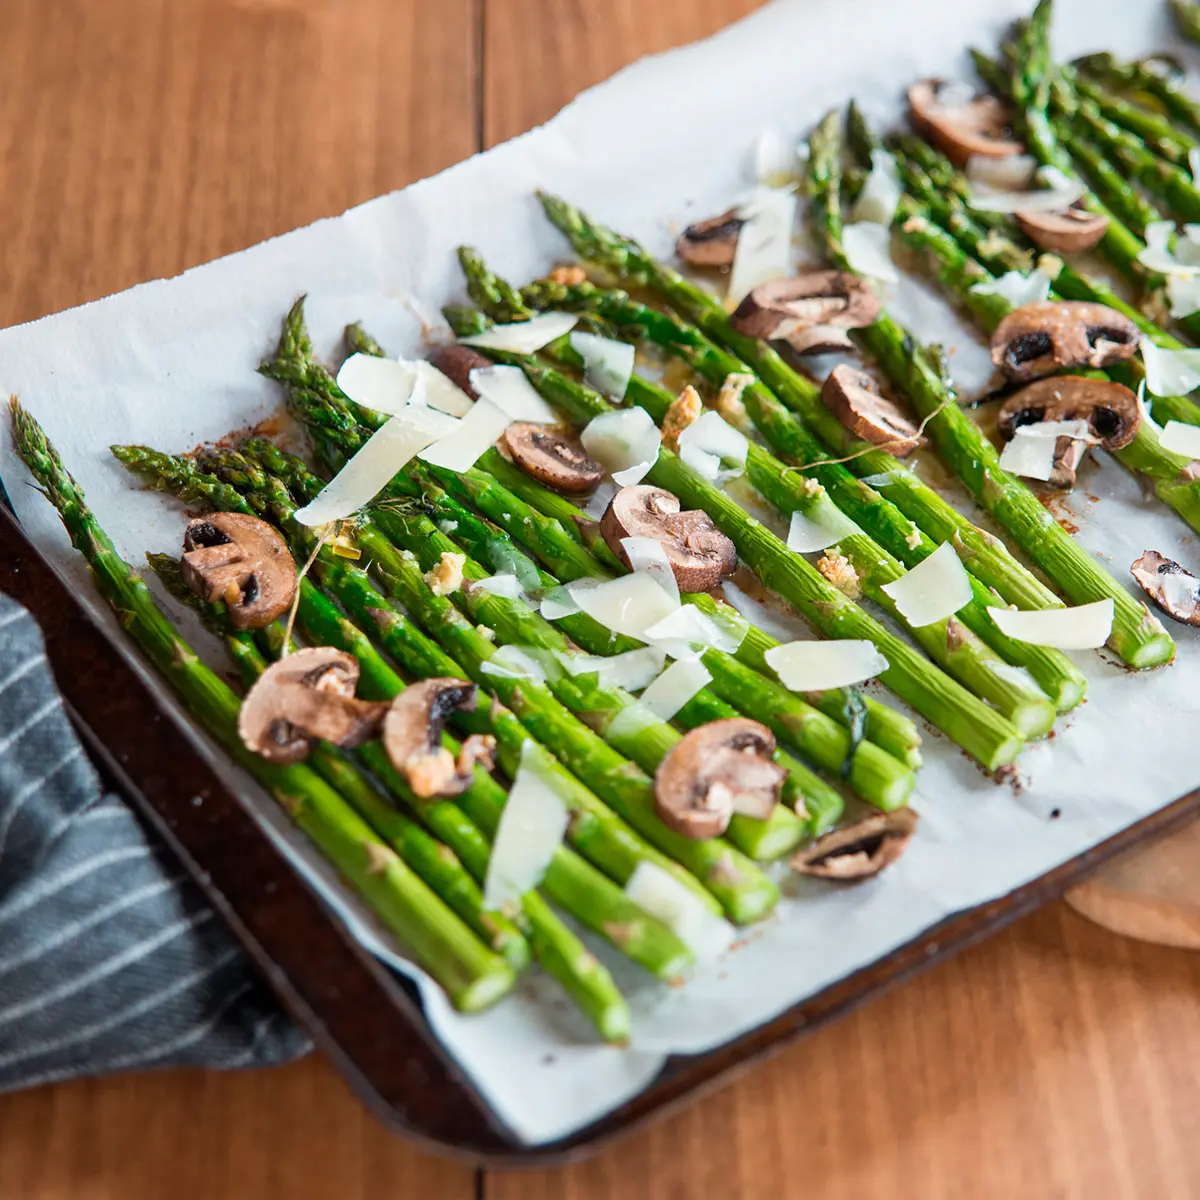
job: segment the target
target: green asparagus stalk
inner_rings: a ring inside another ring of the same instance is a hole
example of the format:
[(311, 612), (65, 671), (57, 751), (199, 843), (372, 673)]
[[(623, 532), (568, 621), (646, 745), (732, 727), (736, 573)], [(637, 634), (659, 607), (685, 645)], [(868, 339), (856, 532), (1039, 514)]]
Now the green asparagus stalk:
[(1113, 87), (1132, 92), (1137, 99), (1145, 98), (1151, 103), (1162, 107), (1178, 128), (1182, 126), (1193, 135), (1200, 134), (1200, 103), (1186, 94), (1178, 84), (1184, 75), (1176, 63), (1173, 78), (1150, 66), (1148, 61), (1121, 63), (1108, 52), (1083, 56), (1073, 64), (1083, 74)]
[(1200, 145), (1192, 135), (1173, 123), (1162, 114), (1125, 99), (1117, 93), (1084, 77), (1072, 68), (1061, 68), (1059, 77), (1068, 82), (1077, 95), (1090, 102), (1104, 118), (1141, 139), (1147, 148), (1156, 155), (1178, 166), (1187, 167), (1189, 151)]
[[(915, 342), (885, 311), (875, 323), (854, 335), (906, 394), (922, 417), (929, 418), (928, 428), (945, 458), (978, 499), (1073, 602), (1078, 604), (1110, 598), (1114, 601), (1114, 623), (1109, 645), (1130, 666), (1141, 668), (1159, 665), (1173, 658), (1174, 643), (1145, 606), (1134, 601), (1128, 592), (1111, 579), (1053, 518), (1020, 480), (1001, 469), (995, 448), (954, 400), (952, 389), (921, 351), (914, 353)], [(840, 134), (835, 113), (817, 128), (810, 144), (811, 216), (831, 260), (842, 269), (850, 269), (841, 246), (840, 169)], [(969, 287), (992, 277), (978, 264), (966, 274), (960, 295), (971, 306), (998, 301), (996, 309), (1009, 307), (1001, 297), (981, 295)], [(943, 254), (965, 264), (967, 260), (947, 234), (936, 241)], [(901, 227), (912, 240), (934, 227), (908, 219)], [(1138, 469), (1146, 465), (1140, 451), (1135, 451)], [(1147, 452), (1147, 457), (1163, 453), (1155, 444)], [(1179, 497), (1163, 495), (1170, 503)]]
[(1190, 0), (1168, 0), (1168, 5), (1178, 31), (1185, 39), (1200, 46), (1200, 6)]
[[(632, 904), (622, 891), (566, 846), (558, 848), (542, 884), (551, 899), (659, 978), (673, 979), (693, 958), (677, 936)], [(639, 862), (648, 860), (693, 884), (687, 873), (652, 849), (541, 748), (535, 745), (535, 765), (572, 813), (567, 838), (585, 856), (618, 882), (625, 883)], [(373, 624), (378, 614), (389, 654), (415, 676), (464, 676), (464, 672), (397, 614), (360, 571), (339, 558), (323, 564), (320, 558), (313, 564), (354, 616)], [(301, 582), (297, 622), (309, 643), (334, 646), (356, 656), (362, 666), (358, 691), (368, 699), (389, 700), (405, 686), (365, 634), (307, 579)], [(500, 786), (480, 769), (473, 784), (455, 800), (469, 815), (468, 822), (450, 801), (421, 801), (416, 814), (461, 857), (475, 878), (483, 879), (490, 850), (479, 830), (493, 837), (507, 797)], [(203, 502), (221, 511), (254, 511), (235, 489), (200, 471), (189, 461), (140, 447), (115, 447), (116, 456), (135, 473), (189, 503)], [(467, 731), (496, 735), (500, 766), (514, 776), (527, 735), (511, 713), (485, 702), (476, 714), (455, 716)], [(368, 770), (402, 800), (407, 790), (396, 786), (396, 773), (376, 743), (359, 751)], [(447, 737), (446, 747), (457, 754), (458, 744)], [(474, 833), (465, 839), (463, 825)]]
[(510, 966), (484, 944), (319, 775), (305, 765), (274, 765), (247, 750), (237, 733), (238, 700), (230, 688), (201, 662), (161, 611), (143, 580), (124, 562), (86, 504), (82, 494), (37, 422), (14, 400), (10, 402), (15, 447), (63, 521), (74, 547), (87, 559), (98, 589), (120, 618), (123, 627), (209, 732), (258, 780), (439, 984), (462, 1011), (480, 1011), (509, 991), (516, 977)]

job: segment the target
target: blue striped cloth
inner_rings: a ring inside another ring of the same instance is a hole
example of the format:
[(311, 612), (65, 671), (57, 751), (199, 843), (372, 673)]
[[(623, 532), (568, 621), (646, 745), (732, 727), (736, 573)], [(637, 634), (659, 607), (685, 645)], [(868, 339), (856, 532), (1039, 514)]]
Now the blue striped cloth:
[(230, 935), (179, 866), (119, 798), (105, 793), (69, 722), (49, 670), (41, 634), (28, 611), (0, 593), (0, 1092), (82, 1075), (183, 1064), (227, 1068), (282, 1062), (305, 1052), (309, 1045), (256, 976)]

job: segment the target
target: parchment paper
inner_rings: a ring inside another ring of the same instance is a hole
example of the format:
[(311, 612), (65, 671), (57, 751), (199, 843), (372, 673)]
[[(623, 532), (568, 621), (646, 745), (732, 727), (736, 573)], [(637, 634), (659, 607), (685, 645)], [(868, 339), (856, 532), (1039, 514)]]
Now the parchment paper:
[[(582, 96), (549, 125), (429, 180), (207, 266), (0, 335), (0, 388), (17, 393), (44, 424), (123, 554), (136, 564), (147, 550), (178, 551), (183, 519), (172, 501), (138, 491), (105, 451), (111, 441), (139, 441), (179, 451), (271, 415), (281, 397), (253, 368), (274, 343), (285, 308), (304, 291), (317, 348), (332, 354), (344, 323), (359, 318), (395, 351), (417, 351), (421, 329), (412, 302), (427, 314), (462, 291), (453, 248), (472, 242), (508, 277), (524, 282), (567, 252), (531, 196), (537, 186), (556, 190), (665, 253), (681, 223), (721, 211), (748, 183), (748, 161), (756, 132), (769, 125), (799, 137), (828, 109), (855, 94), (877, 121), (897, 118), (902, 87), (923, 74), (966, 74), (965, 46), (973, 40), (991, 51), (1003, 22), (1029, 9), (1029, 0), (798, 0), (773, 4), (710, 41), (639, 64)], [(635, 1006), (636, 1035), (626, 1050), (599, 1046), (548, 980), (535, 978), (490, 1014), (460, 1019), (422, 978), (425, 1007), (438, 1034), (506, 1123), (530, 1144), (565, 1136), (639, 1091), (670, 1052), (700, 1052), (719, 1044), (905, 942), (949, 914), (1008, 892), (1200, 783), (1200, 757), (1195, 748), (1197, 636), (1174, 626), (1179, 658), (1171, 669), (1132, 675), (1089, 653), (1078, 656), (1091, 681), (1088, 703), (1060, 723), (1054, 740), (1028, 748), (1020, 762), (1031, 783), (1022, 796), (989, 780), (944, 739), (930, 734), (916, 803), (924, 820), (909, 855), (882, 878), (848, 890), (792, 879), (778, 914), (682, 989), (662, 987), (600, 948)], [(1087, 470), (1075, 495), (1081, 541), (1130, 586), (1127, 566), (1148, 547), (1200, 568), (1192, 536), (1110, 459)], [(1110, 47), (1129, 55), (1168, 43), (1164, 4), (1142, 0), (1058, 0), (1058, 50), (1065, 54)], [(340, 887), (268, 799), (218, 753), (214, 755), (256, 813), (366, 943), (410, 974), (401, 953)], [(49, 505), (28, 487), (5, 430), (0, 465), (23, 524), (82, 595), (108, 619)], [(892, 306), (922, 337), (953, 343), (955, 372), (970, 387), (987, 375), (986, 356), (927, 288), (905, 282)], [(215, 644), (183, 612), (182, 627), (215, 665), (226, 666)]]

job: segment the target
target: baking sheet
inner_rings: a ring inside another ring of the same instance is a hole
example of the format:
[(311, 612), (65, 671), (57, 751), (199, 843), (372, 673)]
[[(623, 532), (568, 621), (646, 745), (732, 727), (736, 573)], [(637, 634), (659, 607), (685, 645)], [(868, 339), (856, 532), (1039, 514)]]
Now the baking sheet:
[[(109, 441), (138, 441), (180, 451), (277, 412), (280, 393), (253, 370), (275, 342), (283, 312), (304, 291), (317, 350), (333, 354), (344, 323), (359, 318), (395, 352), (418, 350), (422, 322), (462, 289), (452, 249), (467, 241), (516, 282), (533, 277), (567, 251), (531, 196), (537, 186), (560, 192), (664, 253), (681, 223), (720, 211), (746, 187), (754, 135), (766, 125), (798, 137), (829, 107), (855, 95), (880, 122), (897, 118), (902, 87), (923, 74), (966, 74), (965, 44), (993, 49), (1004, 21), (1028, 11), (1029, 0), (905, 0), (780, 0), (711, 40), (637, 65), (584, 95), (545, 127), (405, 190), (214, 263), (30, 325), (0, 332), (0, 387), (17, 394), (47, 428), (123, 555), (138, 563), (146, 550), (178, 551), (183, 520), (173, 501), (137, 490), (105, 451)], [(1077, 657), (1091, 680), (1088, 703), (1060, 722), (1054, 741), (1028, 748), (1020, 763), (1029, 785), (1021, 795), (986, 778), (943, 738), (929, 734), (916, 804), (924, 820), (909, 854), (883, 877), (849, 890), (791, 877), (778, 913), (682, 988), (663, 988), (598, 946), (634, 1005), (636, 1034), (628, 1049), (600, 1046), (546, 978), (530, 977), (514, 997), (485, 1015), (461, 1019), (342, 888), (265, 795), (215, 751), (214, 759), (287, 852), (369, 947), (418, 980), (432, 1027), (518, 1137), (534, 1144), (567, 1135), (637, 1093), (671, 1053), (709, 1050), (895, 948), (955, 911), (997, 897), (1082, 851), (1200, 783), (1200, 756), (1194, 751), (1198, 634), (1175, 628), (1179, 657), (1171, 669), (1136, 676), (1087, 653)], [(1127, 564), (1151, 546), (1200, 568), (1192, 535), (1110, 459), (1086, 473), (1073, 501), (1080, 540), (1128, 584)], [(1164, 6), (1144, 0), (1058, 0), (1056, 45), (1061, 55), (1114, 46), (1129, 55), (1169, 43)], [(101, 607), (51, 508), (28, 487), (5, 430), (0, 467), (27, 532), (93, 607)], [(986, 355), (927, 287), (906, 281), (891, 306), (920, 336), (951, 343), (956, 377), (969, 388), (987, 376)], [(224, 657), (191, 615), (170, 606), (197, 647), (223, 669)]]

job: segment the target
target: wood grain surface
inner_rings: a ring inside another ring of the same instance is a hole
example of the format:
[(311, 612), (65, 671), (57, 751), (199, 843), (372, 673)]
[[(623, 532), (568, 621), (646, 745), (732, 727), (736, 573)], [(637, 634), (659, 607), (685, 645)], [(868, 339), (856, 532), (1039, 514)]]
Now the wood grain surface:
[[(455, 1200), (627, 1200), (715, 1195), (734, 1200), (773, 1196), (905, 1198), (1194, 1197), (1200, 1194), (1200, 956), (1122, 939), (1056, 905), (799, 1045), (715, 1095), (581, 1164), (557, 1171), (481, 1174), (418, 1151), (384, 1133), (321, 1060), (238, 1076), (179, 1072), (83, 1082), (0, 1098), (0, 1200), (369, 1200), (400, 1195)], [(0, 0), (0, 151), (5, 183), (0, 199), (0, 324), (30, 319), (229, 252), (405, 184), (544, 120), (576, 93), (638, 57), (708, 34), (757, 6), (746, 0), (241, 0)]]

